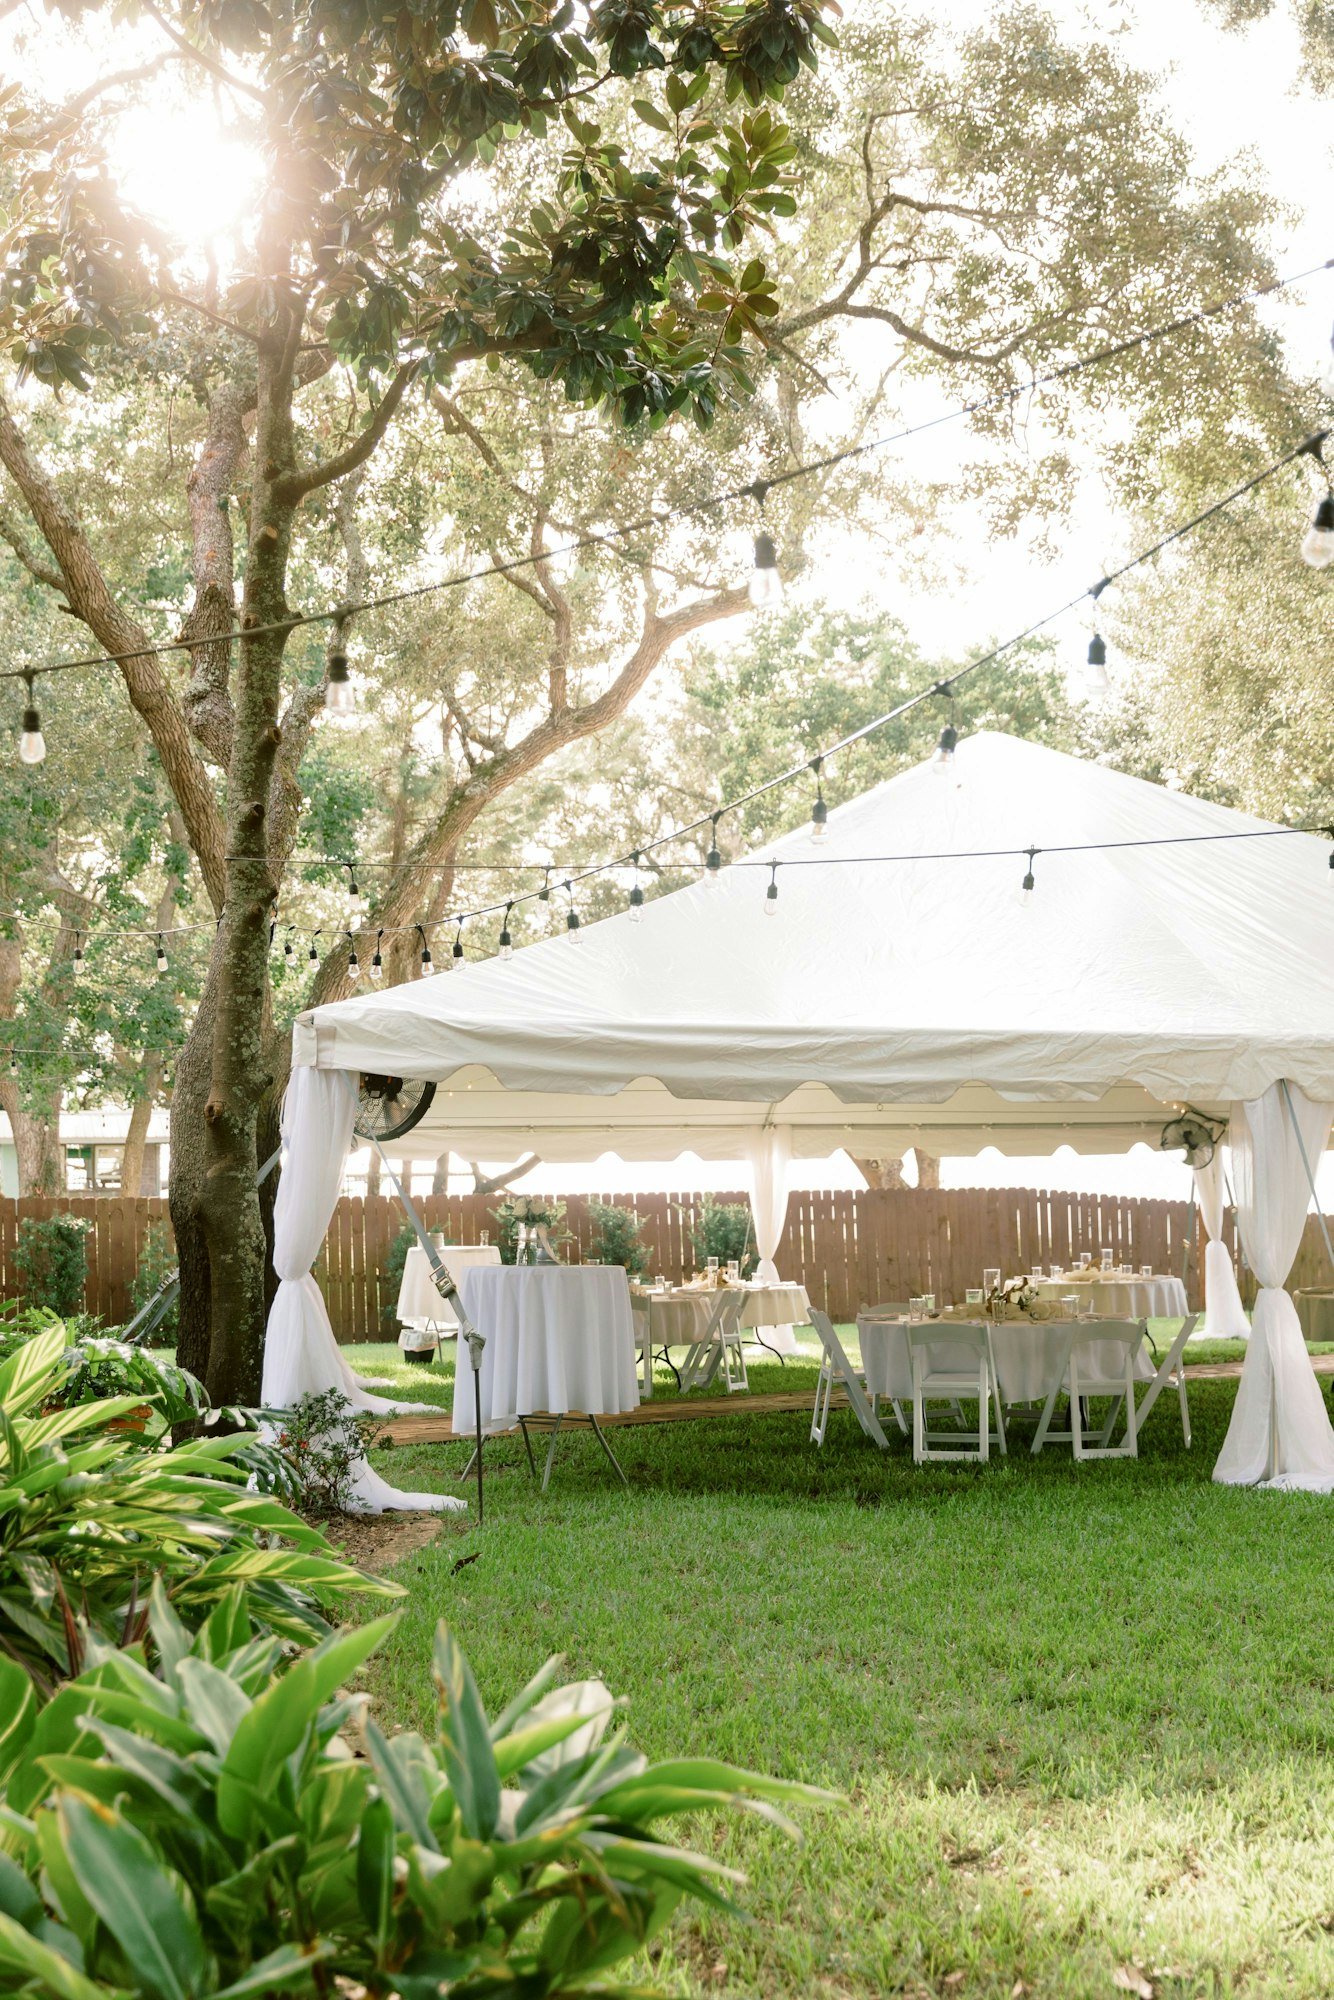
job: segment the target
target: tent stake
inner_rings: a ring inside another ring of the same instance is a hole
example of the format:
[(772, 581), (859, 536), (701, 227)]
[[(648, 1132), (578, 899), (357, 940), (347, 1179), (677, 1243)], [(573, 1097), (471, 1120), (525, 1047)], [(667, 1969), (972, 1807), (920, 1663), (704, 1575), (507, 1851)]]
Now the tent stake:
[[(461, 1337), (467, 1342), (473, 1377), (476, 1432), (475, 1443), (478, 1495), (477, 1517), (479, 1530), (484, 1524), (482, 1428), (480, 1409), (480, 1365), (486, 1339), (473, 1324), (462, 1304), (457, 1287), (440, 1257), (399, 1177), (395, 1172), (378, 1138), (368, 1135), (429, 1264), (436, 1289), (450, 1304), (458, 1323)], [(349, 1091), (355, 1096), (355, 1091), (347, 1072), (340, 1072)]]

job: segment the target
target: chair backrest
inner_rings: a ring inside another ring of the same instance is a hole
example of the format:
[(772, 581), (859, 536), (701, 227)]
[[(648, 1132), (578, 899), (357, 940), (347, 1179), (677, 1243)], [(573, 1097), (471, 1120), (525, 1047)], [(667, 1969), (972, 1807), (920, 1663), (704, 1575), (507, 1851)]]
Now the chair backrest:
[[(1126, 1357), (1137, 1353), (1147, 1334), (1147, 1322), (1107, 1319), (1079, 1325), (1071, 1334), (1070, 1353), (1077, 1359), (1081, 1393), (1098, 1394), (1100, 1383), (1118, 1392), (1123, 1388)], [(1114, 1363), (1115, 1372), (1105, 1372), (1109, 1349), (1119, 1350), (1119, 1356)]]
[(945, 1373), (959, 1365), (975, 1365), (978, 1358), (988, 1354), (988, 1326), (981, 1322), (924, 1321), (911, 1323), (905, 1328), (910, 1350), (924, 1349), (929, 1353), (932, 1368)]
[(810, 1322), (814, 1327), (826, 1352), (845, 1374), (853, 1372), (851, 1364), (828, 1314), (815, 1306), (810, 1306)]

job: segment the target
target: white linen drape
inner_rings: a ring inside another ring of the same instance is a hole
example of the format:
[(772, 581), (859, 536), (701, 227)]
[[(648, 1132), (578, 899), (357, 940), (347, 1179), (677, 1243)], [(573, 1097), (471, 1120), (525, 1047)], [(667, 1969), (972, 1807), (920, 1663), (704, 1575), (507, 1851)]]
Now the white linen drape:
[[(311, 1272), (336, 1204), (355, 1117), (355, 1099), (340, 1074), (302, 1066), (293, 1070), (281, 1118), (285, 1155), (274, 1211), (274, 1269), (280, 1281), (267, 1323), (261, 1400), (268, 1409), (290, 1408), (305, 1394), (339, 1390), (356, 1409), (382, 1415), (435, 1410), (433, 1405), (393, 1401), (371, 1395), (349, 1367), (334, 1337), (321, 1291)], [(363, 1459), (353, 1479), (352, 1498), (361, 1511), (380, 1512), (390, 1508), (452, 1510), (465, 1504), (445, 1495), (400, 1492), (387, 1485)]]
[[(766, 1126), (751, 1136), (746, 1149), (750, 1166), (752, 1206), (759, 1257), (755, 1276), (762, 1281), (780, 1282), (774, 1258), (781, 1238), (788, 1204), (788, 1168), (791, 1156), (791, 1129), (786, 1126)], [(765, 1328), (764, 1345), (782, 1356), (799, 1352), (791, 1325)]]
[(1232, 1261), (1222, 1237), (1225, 1187), (1221, 1152), (1217, 1148), (1208, 1164), (1194, 1170), (1196, 1196), (1207, 1237), (1204, 1272), (1206, 1313), (1201, 1335), (1213, 1338), (1248, 1338), (1250, 1328), (1240, 1297)]
[(1231, 1422), (1213, 1477), (1217, 1482), (1320, 1491), (1334, 1491), (1334, 1432), (1305, 1346), (1294, 1302), (1283, 1288), (1300, 1244), (1311, 1195), (1302, 1150), (1313, 1164), (1324, 1150), (1334, 1105), (1310, 1102), (1300, 1090), (1277, 1083), (1256, 1100), (1232, 1106), (1230, 1136), (1241, 1242), (1260, 1287), (1252, 1318), (1251, 1335)]

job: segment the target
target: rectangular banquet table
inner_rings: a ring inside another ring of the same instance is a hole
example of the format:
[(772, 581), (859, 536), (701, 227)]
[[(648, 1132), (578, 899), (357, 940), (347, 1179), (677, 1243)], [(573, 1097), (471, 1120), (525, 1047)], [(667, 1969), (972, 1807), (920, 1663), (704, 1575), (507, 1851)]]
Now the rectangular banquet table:
[[(1091, 1321), (1006, 1321), (991, 1327), (992, 1346), (1002, 1403), (1013, 1404), (1041, 1402), (1049, 1395), (1053, 1376), (1072, 1330), (1087, 1336), (1093, 1329)], [(906, 1321), (899, 1319), (877, 1320), (868, 1316), (857, 1321), (867, 1392), (900, 1402), (911, 1400), (914, 1391)], [(931, 1369), (946, 1370), (956, 1361), (958, 1349), (950, 1350), (950, 1321), (929, 1322), (934, 1336), (929, 1349)], [(1109, 1342), (1103, 1352), (1095, 1342), (1090, 1377), (1117, 1373), (1119, 1350)], [(1149, 1382), (1155, 1371), (1143, 1343), (1135, 1357), (1135, 1379)]]
[[(452, 1306), (437, 1291), (427, 1255), (419, 1244), (413, 1244), (407, 1252), (395, 1311), (402, 1326), (399, 1337), (400, 1348), (406, 1351), (434, 1348), (438, 1337), (454, 1338), (458, 1324)], [(442, 1236), (433, 1233), (431, 1240), (440, 1260), (457, 1286), (466, 1270), (479, 1267), (500, 1265), (500, 1248), (494, 1244), (458, 1245), (446, 1244)]]
[(1186, 1317), (1189, 1309), (1185, 1287), (1180, 1279), (1170, 1275), (1138, 1276), (1078, 1276), (1073, 1274), (1059, 1279), (1044, 1279), (1032, 1287), (1039, 1299), (1049, 1302), (1058, 1301), (1071, 1294), (1079, 1295), (1082, 1310), (1098, 1318), (1129, 1319)]
[[(639, 1397), (629, 1285), (623, 1268), (610, 1266), (501, 1266), (464, 1271), (459, 1287), (463, 1307), (486, 1341), (480, 1373), (482, 1427), (486, 1432), (511, 1428), (521, 1416), (581, 1412), (593, 1417), (637, 1408)], [(472, 1435), (475, 1423), (472, 1371), (461, 1351), (457, 1368), (452, 1421), (456, 1435)]]

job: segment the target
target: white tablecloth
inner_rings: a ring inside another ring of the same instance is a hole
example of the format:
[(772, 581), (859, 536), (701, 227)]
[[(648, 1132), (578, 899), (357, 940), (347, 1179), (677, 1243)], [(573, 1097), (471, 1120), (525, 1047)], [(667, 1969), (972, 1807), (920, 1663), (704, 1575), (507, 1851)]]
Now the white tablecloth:
[[(574, 1411), (603, 1415), (637, 1408), (639, 1396), (629, 1285), (623, 1268), (607, 1266), (501, 1266), (465, 1271), (458, 1286), (463, 1306), (486, 1341), (481, 1370), (482, 1428), (492, 1430), (511, 1427), (520, 1415)], [(461, 1352), (456, 1377), (452, 1424), (457, 1435), (471, 1435), (475, 1424), (472, 1370)]]
[(1168, 1274), (1150, 1277), (1043, 1280), (1034, 1288), (1040, 1298), (1050, 1301), (1074, 1294), (1081, 1299), (1081, 1308), (1100, 1318), (1133, 1319), (1164, 1317), (1185, 1318), (1189, 1309), (1185, 1288), (1181, 1280)]
[[(1008, 1322), (992, 1327), (993, 1350), (1002, 1403), (1024, 1403), (1044, 1400), (1049, 1391), (1056, 1362), (1073, 1325), (1082, 1335), (1094, 1331), (1090, 1322)], [(910, 1400), (914, 1391), (906, 1321), (861, 1319), (857, 1323), (868, 1392), (903, 1401)], [(962, 1355), (964, 1366), (974, 1365), (957, 1343), (951, 1348), (949, 1322), (940, 1322), (938, 1342), (934, 1337), (929, 1350), (932, 1367), (949, 1368)], [(1109, 1377), (1119, 1372), (1119, 1355), (1114, 1343), (1094, 1342), (1089, 1352), (1091, 1365), (1086, 1371), (1096, 1377)], [(1155, 1372), (1147, 1348), (1142, 1345), (1135, 1359), (1135, 1378), (1148, 1381)]]
[[(677, 1287), (665, 1293), (638, 1294), (632, 1298), (635, 1312), (649, 1312), (652, 1345), (656, 1348), (691, 1344), (702, 1337), (718, 1300), (718, 1292)], [(744, 1296), (740, 1327), (753, 1330), (806, 1323), (809, 1317), (808, 1293), (799, 1284), (748, 1284), (740, 1288)]]
[[(434, 1347), (437, 1333), (452, 1338), (457, 1333), (457, 1319), (450, 1304), (436, 1291), (429, 1260), (419, 1244), (413, 1244), (407, 1252), (396, 1309), (402, 1328), (399, 1337), (400, 1349), (411, 1350)], [(432, 1242), (444, 1266), (458, 1286), (464, 1270), (500, 1264), (499, 1245), (446, 1245), (440, 1236), (432, 1234)]]

